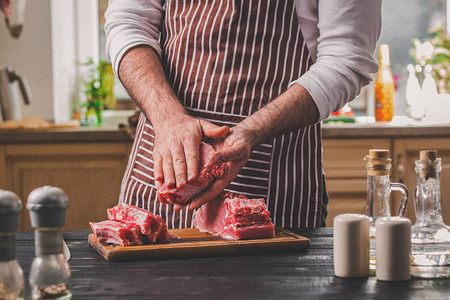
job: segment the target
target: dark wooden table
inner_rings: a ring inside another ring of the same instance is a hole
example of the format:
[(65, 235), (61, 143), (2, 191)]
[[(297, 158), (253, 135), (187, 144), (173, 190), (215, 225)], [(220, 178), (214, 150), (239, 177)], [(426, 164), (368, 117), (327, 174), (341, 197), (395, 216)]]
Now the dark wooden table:
[[(144, 299), (169, 297), (180, 299), (295, 299), (450, 299), (450, 279), (430, 280), (415, 278), (407, 282), (394, 283), (377, 281), (375, 277), (360, 279), (343, 279), (334, 277), (332, 249), (332, 228), (323, 228), (297, 231), (302, 235), (311, 239), (311, 247), (307, 252), (251, 255), (228, 257), (218, 257), (132, 262), (107, 262), (87, 243), (88, 231), (77, 231), (65, 232), (64, 237), (73, 255), (69, 262), (72, 272), (71, 289), (74, 299)], [(34, 252), (33, 232), (20, 232), (17, 236), (17, 256), (27, 279)], [(27, 286), (27, 298), (31, 295)]]

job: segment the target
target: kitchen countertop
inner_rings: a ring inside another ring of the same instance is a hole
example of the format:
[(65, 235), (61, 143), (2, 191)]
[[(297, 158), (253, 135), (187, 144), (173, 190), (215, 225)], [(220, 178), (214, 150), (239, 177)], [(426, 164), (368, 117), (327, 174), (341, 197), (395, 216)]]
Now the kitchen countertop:
[[(301, 229), (297, 232), (311, 239), (311, 248), (304, 252), (240, 256), (132, 262), (107, 262), (87, 243), (88, 231), (73, 231), (65, 232), (64, 236), (72, 255), (69, 264), (72, 272), (71, 289), (74, 299), (149, 299), (155, 297), (168, 297), (180, 299), (279, 299), (287, 298), (310, 299), (448, 299), (450, 287), (450, 279), (440, 279), (428, 280), (416, 278), (406, 282), (382, 282), (373, 277), (358, 279), (344, 279), (334, 277), (332, 249), (332, 228)], [(27, 279), (34, 254), (33, 232), (18, 232), (17, 237), (17, 257)], [(26, 297), (30, 295), (28, 283)]]
[[(393, 121), (388, 123), (375, 123), (371, 117), (359, 117), (357, 123), (323, 124), (322, 135), (324, 139), (365, 138), (391, 138), (450, 137), (450, 121), (446, 123), (428, 120), (418, 122), (405, 117), (395, 117)], [(37, 143), (76, 143), (99, 142), (132, 142), (132, 138), (124, 131), (118, 128), (118, 123), (126, 124), (126, 119), (127, 113), (121, 112), (119, 117), (104, 118), (106, 121), (100, 126), (83, 126), (78, 128), (58, 129), (36, 130), (0, 130), (0, 144)], [(128, 112), (128, 116), (133, 113)]]

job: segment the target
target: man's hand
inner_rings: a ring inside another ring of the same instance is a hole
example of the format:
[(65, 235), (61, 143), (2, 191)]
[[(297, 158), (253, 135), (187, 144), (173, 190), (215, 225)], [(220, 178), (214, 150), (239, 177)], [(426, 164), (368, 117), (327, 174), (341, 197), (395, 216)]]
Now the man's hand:
[[(228, 162), (229, 167), (222, 178), (216, 179), (213, 184), (200, 194), (200, 196), (189, 205), (189, 209), (195, 209), (218, 196), (229, 183), (234, 180), (238, 173), (247, 162), (252, 149), (264, 141), (284, 133), (316, 123), (319, 117), (318, 110), (308, 91), (302, 86), (298, 84), (294, 84), (286, 91), (267, 105), (231, 129), (231, 133), (227, 138), (222, 141), (217, 141), (214, 145), (217, 151), (215, 155), (217, 161)], [(178, 211), (181, 207), (175, 205), (174, 209)]]
[[(236, 177), (239, 172), (249, 159), (255, 137), (253, 133), (242, 124), (232, 128), (230, 134), (224, 139), (216, 139), (213, 145), (217, 151), (213, 155), (213, 162), (228, 162), (228, 169), (224, 174), (224, 176), (215, 180), (206, 190), (201, 193), (199, 197), (189, 204), (189, 209), (192, 210), (197, 208), (207, 202), (216, 198)], [(175, 205), (175, 210), (179, 210), (181, 207)]]
[(197, 177), (199, 161), (199, 153), (200, 143), (203, 138), (224, 138), (229, 132), (229, 127), (225, 126), (219, 127), (207, 121), (201, 120), (186, 115), (181, 119), (177, 118), (174, 122), (164, 122), (164, 125), (160, 127), (155, 126), (155, 143), (153, 152), (154, 168), (154, 176), (159, 185), (164, 182), (169, 188), (175, 185), (179, 188), (192, 181)]
[(155, 132), (155, 141), (153, 154), (154, 166), (154, 174), (157, 186), (164, 183), (170, 187), (176, 186), (181, 187), (188, 181), (192, 181), (197, 177), (199, 160), (199, 151), (200, 143), (203, 138), (216, 138), (225, 137), (229, 132), (229, 126), (219, 127), (209, 122), (193, 118), (187, 113), (167, 82), (159, 57), (153, 49), (145, 45), (141, 45), (128, 50), (122, 58), (119, 68), (119, 74), (120, 78), (130, 94), (142, 111), (151, 122)]
[(0, 9), (4, 14), (8, 19), (11, 15), (11, 11), (12, 9), (10, 0), (0, 0)]

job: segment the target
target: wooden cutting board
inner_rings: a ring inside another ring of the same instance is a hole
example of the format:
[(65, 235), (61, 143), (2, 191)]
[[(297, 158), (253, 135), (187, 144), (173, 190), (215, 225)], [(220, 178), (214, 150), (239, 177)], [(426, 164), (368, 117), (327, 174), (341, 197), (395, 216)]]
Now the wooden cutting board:
[(179, 229), (169, 230), (170, 234), (178, 235), (179, 239), (172, 239), (170, 243), (164, 244), (157, 244), (130, 246), (115, 246), (98, 242), (94, 234), (89, 234), (89, 242), (93, 248), (97, 250), (107, 261), (122, 261), (151, 260), (181, 258), (216, 256), (223, 256), (247, 254), (252, 254), (290, 252), (308, 250), (310, 243), (309, 239), (286, 230), (276, 227), (276, 233), (274, 238), (265, 239), (243, 240), (227, 240), (202, 232), (195, 228)]

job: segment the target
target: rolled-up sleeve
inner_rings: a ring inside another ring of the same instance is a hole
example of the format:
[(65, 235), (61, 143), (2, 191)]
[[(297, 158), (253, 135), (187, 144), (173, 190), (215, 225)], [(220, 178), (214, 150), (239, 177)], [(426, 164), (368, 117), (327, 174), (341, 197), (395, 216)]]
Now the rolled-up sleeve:
[[(313, 51), (317, 56), (313, 65), (299, 78), (290, 84), (297, 83), (306, 88), (317, 105), (320, 115), (320, 120), (327, 118), (331, 112), (338, 110), (348, 102), (354, 99), (360, 92), (362, 87), (366, 85), (372, 80), (371, 73), (377, 72), (378, 65), (373, 56), (381, 28), (381, 0), (320, 0), (317, 5), (318, 35), (317, 42), (313, 47), (317, 47), (317, 52)], [(312, 27), (309, 32), (315, 32)], [(307, 25), (312, 26), (310, 21)]]
[(120, 62), (123, 56), (127, 50), (138, 45), (147, 45), (151, 47), (161, 56), (161, 48), (158, 41), (161, 30), (163, 19), (163, 1), (137, 0), (110, 0), (105, 15), (106, 53), (112, 64), (114, 72), (117, 76)]

